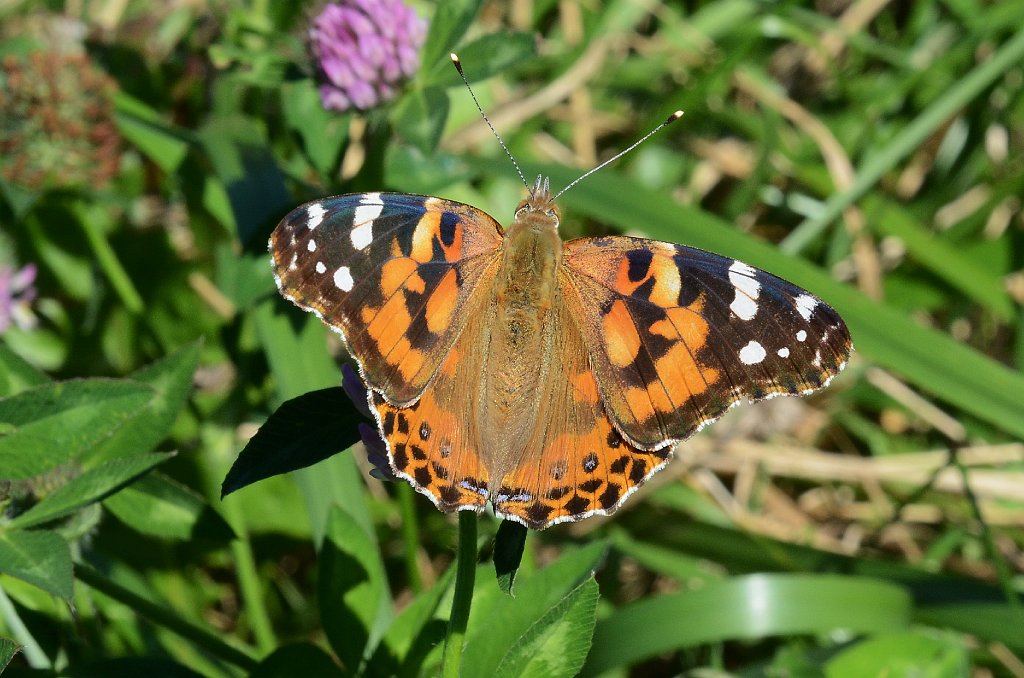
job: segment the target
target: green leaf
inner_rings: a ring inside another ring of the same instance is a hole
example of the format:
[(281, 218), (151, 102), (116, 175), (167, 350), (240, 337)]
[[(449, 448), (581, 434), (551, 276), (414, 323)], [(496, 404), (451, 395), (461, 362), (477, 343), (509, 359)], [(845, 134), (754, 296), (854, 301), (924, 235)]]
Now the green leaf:
[(221, 488), (222, 497), (260, 480), (315, 464), (348, 448), (360, 440), (357, 424), (365, 420), (345, 393), (343, 387), (332, 387), (308, 393), (287, 401), (276, 410), (245, 446), (227, 474)]
[(970, 661), (962, 641), (952, 634), (940, 635), (934, 632), (920, 631), (888, 634), (866, 639), (838, 653), (825, 663), (825, 675), (829, 678), (859, 678), (863, 676), (885, 676), (889, 678), (939, 678), (971, 675)]
[(57, 534), (47, 531), (10, 529), (0, 533), (0, 572), (23, 580), (48, 592), (67, 600), (71, 598), (73, 591), (72, 560), (69, 545)]
[(88, 379), (40, 385), (11, 397), (0, 399), (0, 465), (6, 477), (12, 479), (27, 479), (74, 460), (104, 439), (110, 436), (120, 427), (144, 410), (153, 395), (153, 389), (148, 385), (126, 380)]
[(114, 118), (121, 135), (140, 150), (165, 172), (169, 174), (177, 171), (188, 152), (190, 137), (184, 132), (164, 121), (160, 113), (150, 107), (145, 103), (121, 91), (114, 96), (115, 109)]
[(40, 195), (38, 192), (10, 182), (0, 179), (0, 195), (2, 195), (10, 206), (15, 218), (20, 219), (24, 217), (34, 206)]
[(5, 342), (0, 341), (0, 397), (10, 396), (36, 386), (50, 382), (46, 374), (37, 369), (12, 350)]
[(498, 678), (514, 678), (518, 676), (532, 676), (569, 677), (577, 675), (585, 660), (590, 649), (599, 594), (597, 582), (591, 577), (559, 601), (530, 627), (517, 641), (502, 659), (494, 675)]
[(13, 641), (6, 638), (0, 637), (0, 673), (1, 675), (17, 652), (20, 650), (21, 646)]
[[(759, 574), (739, 577), (712, 583), (698, 590), (650, 598), (622, 607), (598, 623), (584, 675), (595, 675), (673, 650), (729, 640), (764, 638), (768, 636), (818, 634), (841, 630), (857, 633), (873, 633), (905, 629), (910, 623), (911, 597), (904, 588), (884, 582), (862, 578), (822, 575)], [(680, 620), (701, 619), (700, 624), (688, 624)]]
[(915, 613), (914, 618), (916, 622), (952, 629), (996, 642), (1001, 642), (1018, 653), (1024, 652), (1024, 638), (1020, 632), (1024, 625), (1024, 610), (1003, 602), (996, 603), (971, 601), (922, 606)]
[(248, 674), (250, 678), (290, 678), (301, 675), (305, 678), (317, 678), (349, 675), (338, 668), (328, 653), (312, 643), (297, 643), (282, 646), (263, 659), (257, 667)]
[[(471, 83), (479, 82), (534, 58), (536, 54), (536, 37), (531, 33), (495, 33), (482, 36), (458, 49), (458, 53), (467, 77)], [(464, 85), (453, 64), (447, 58), (436, 63), (427, 84), (448, 87)]]
[(395, 115), (396, 119), (395, 123), (398, 131), (404, 139), (425, 154), (432, 154), (437, 148), (449, 113), (450, 103), (445, 89), (438, 86), (430, 86), (424, 89), (417, 89), (409, 92), (402, 98)]
[(334, 506), (329, 515), (326, 537), (321, 549), (319, 560), (318, 598), (323, 629), (333, 649), (349, 672), (359, 671), (364, 659), (376, 646), (391, 621), (391, 603), (386, 576), (378, 548), (367, 532), (340, 507)]
[(152, 678), (203, 678), (201, 674), (179, 663), (169, 659), (160, 657), (121, 657), (112, 659), (106, 659), (85, 664), (79, 664), (68, 667), (61, 672), (61, 677), (72, 678), (135, 678), (139, 676), (146, 676)]
[(460, 42), (483, 5), (483, 0), (450, 0), (438, 4), (434, 15), (430, 22), (427, 38), (421, 51), (421, 73), (430, 73), (441, 59), (448, 60), (448, 56)]
[(532, 627), (574, 590), (590, 578), (605, 556), (607, 545), (602, 542), (594, 542), (582, 548), (564, 553), (558, 560), (539, 571), (518, 579), (516, 597), (512, 598), (500, 590), (496, 581), (489, 577), (479, 576), (470, 617), (462, 666), (473, 667), (477, 675), (490, 675), (495, 672), (505, 656), (522, 641)]
[(137, 477), (171, 457), (175, 453), (149, 453), (128, 457), (124, 457), (107, 461), (78, 475), (65, 484), (59, 487), (34, 506), (12, 519), (9, 524), (14, 527), (27, 528), (64, 516), (114, 493)]
[(198, 493), (157, 472), (147, 475), (104, 500), (104, 507), (129, 527), (140, 533), (163, 539), (186, 541), (197, 539), (205, 539), (220, 543), (228, 542), (236, 536), (228, 523)]
[(282, 110), (288, 126), (302, 138), (306, 154), (322, 176), (329, 176), (337, 164), (340, 152), (347, 138), (350, 116), (326, 110), (322, 105), (318, 89), (311, 78), (297, 81), (285, 82), (282, 87)]
[(520, 566), (526, 542), (528, 531), (526, 527), (514, 521), (504, 520), (499, 527), (495, 539), (495, 549), (493, 559), (499, 588), (508, 595), (513, 595), (513, 587), (516, 574)]
[(198, 364), (201, 342), (193, 342), (164, 358), (134, 372), (130, 377), (134, 382), (149, 385), (154, 393), (145, 408), (127, 421), (108, 438), (99, 443), (86, 457), (91, 463), (151, 451), (167, 437), (176, 419), (185, 406), (192, 389), (192, 379)]

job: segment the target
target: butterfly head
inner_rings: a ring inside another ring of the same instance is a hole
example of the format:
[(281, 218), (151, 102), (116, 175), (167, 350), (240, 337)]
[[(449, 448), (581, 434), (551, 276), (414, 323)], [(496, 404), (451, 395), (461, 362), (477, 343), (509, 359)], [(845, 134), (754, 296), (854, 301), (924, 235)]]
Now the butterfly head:
[(515, 211), (515, 216), (518, 221), (530, 215), (538, 216), (551, 220), (557, 229), (560, 219), (560, 213), (552, 198), (550, 191), (548, 178), (538, 175), (534, 187), (529, 190), (529, 196), (520, 202)]

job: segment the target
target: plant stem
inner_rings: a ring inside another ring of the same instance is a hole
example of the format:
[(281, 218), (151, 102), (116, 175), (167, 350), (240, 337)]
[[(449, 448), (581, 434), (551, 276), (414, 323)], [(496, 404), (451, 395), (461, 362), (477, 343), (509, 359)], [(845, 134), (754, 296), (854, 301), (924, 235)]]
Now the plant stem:
[(75, 577), (92, 588), (133, 609), (136, 613), (194, 643), (221, 660), (235, 665), (247, 671), (252, 671), (257, 665), (257, 661), (252, 655), (249, 649), (236, 647), (225, 642), (216, 632), (199, 626), (182, 618), (173, 611), (156, 604), (114, 582), (84, 563), (75, 563)]
[(132, 315), (140, 315), (144, 309), (144, 303), (141, 297), (108, 241), (100, 226), (94, 222), (87, 210), (79, 210), (80, 224), (92, 250), (97, 262), (123, 304)]
[(401, 526), (404, 545), (406, 570), (411, 590), (417, 594), (423, 591), (423, 584), (418, 563), (419, 535), (414, 502), (414, 491), (411, 486), (402, 482), (398, 488), (398, 494), (401, 517)]
[(464, 641), (472, 600), (475, 580), (477, 553), (477, 527), (478, 517), (474, 511), (459, 511), (459, 539), (457, 555), (455, 588), (447, 635), (442, 662), (442, 678), (459, 678)]

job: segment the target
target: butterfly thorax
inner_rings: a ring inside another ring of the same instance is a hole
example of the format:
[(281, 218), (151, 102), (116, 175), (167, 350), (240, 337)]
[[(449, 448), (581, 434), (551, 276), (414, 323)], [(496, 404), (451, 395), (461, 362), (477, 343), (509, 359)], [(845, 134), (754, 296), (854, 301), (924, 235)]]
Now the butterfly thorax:
[(503, 239), (501, 264), (494, 281), (490, 339), (487, 354), (488, 370), (482, 393), (483, 419), (488, 425), (480, 428), (489, 443), (483, 447), (497, 457), (507, 459), (518, 454), (534, 426), (538, 413), (544, 409), (539, 400), (547, 374), (552, 342), (550, 312), (559, 299), (558, 271), (561, 264), (562, 242), (557, 232), (558, 214), (549, 202), (537, 208), (524, 201)]

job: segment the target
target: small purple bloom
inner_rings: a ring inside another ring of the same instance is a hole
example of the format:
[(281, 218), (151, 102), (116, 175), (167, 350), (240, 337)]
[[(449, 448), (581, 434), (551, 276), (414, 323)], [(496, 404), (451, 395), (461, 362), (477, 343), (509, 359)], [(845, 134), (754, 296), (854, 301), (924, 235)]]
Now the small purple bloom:
[(31, 304), (35, 299), (36, 291), (33, 285), (37, 272), (34, 264), (28, 264), (18, 270), (6, 265), (0, 264), (0, 334), (4, 333), (11, 326), (12, 322), (22, 329), (30, 329), (36, 325), (36, 319), (31, 310)]
[(413, 75), (419, 66), (418, 52), (426, 37), (426, 22), (401, 0), (345, 0), (337, 3), (329, 3), (314, 20), (309, 32), (311, 50), (320, 74), (320, 93), (323, 106), (329, 110), (369, 109), (393, 97), (398, 85)]
[[(383, 481), (394, 481), (399, 479), (391, 468), (388, 459), (386, 445), (377, 428), (361, 422), (358, 426), (359, 433), (367, 453), (367, 458), (374, 467), (370, 472), (370, 476)], [(342, 386), (348, 396), (364, 416), (372, 418), (368, 403), (368, 393), (365, 385), (355, 369), (349, 364), (342, 364)]]

